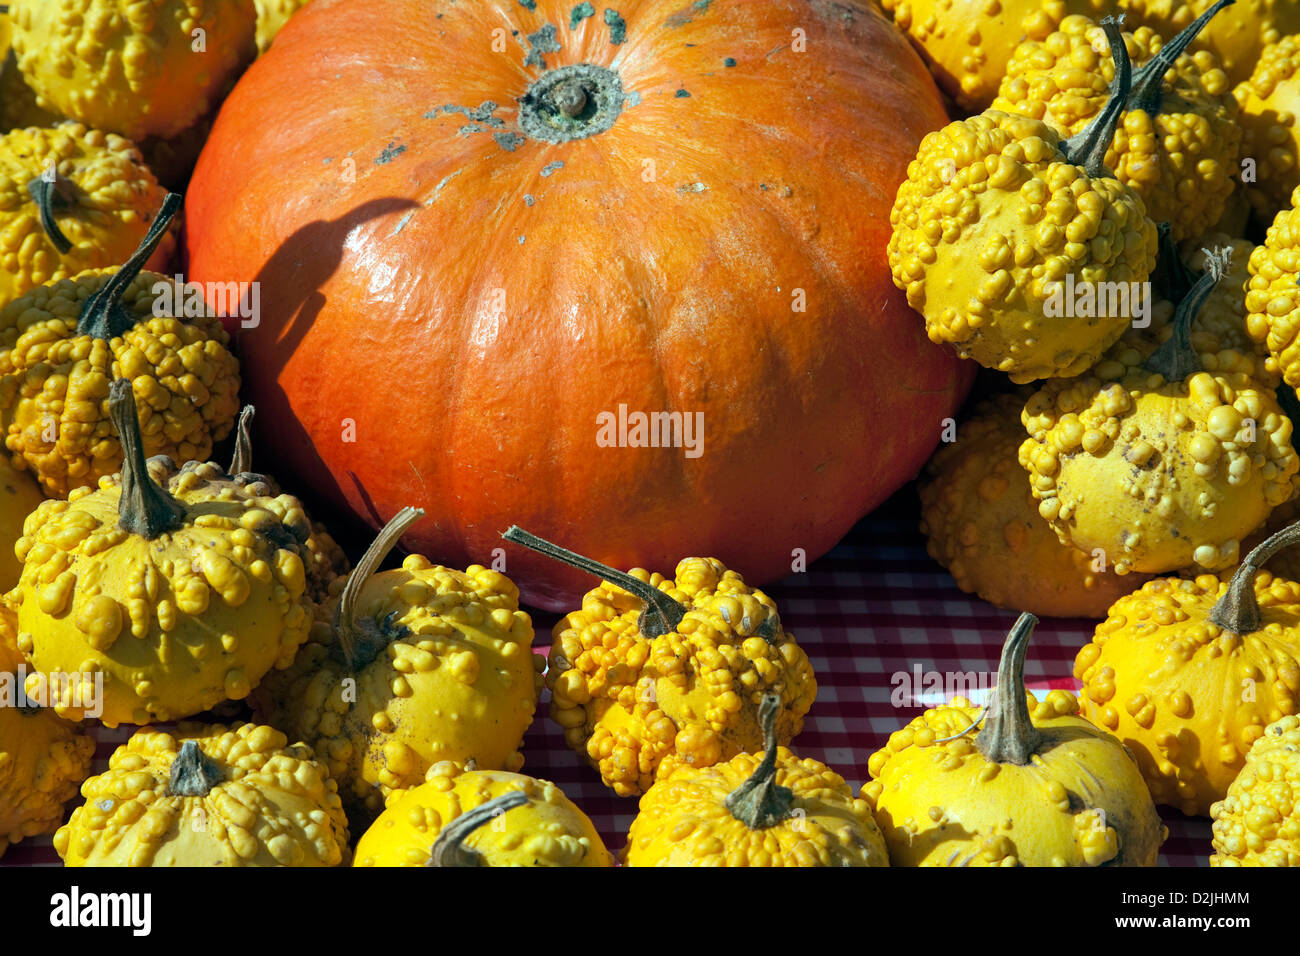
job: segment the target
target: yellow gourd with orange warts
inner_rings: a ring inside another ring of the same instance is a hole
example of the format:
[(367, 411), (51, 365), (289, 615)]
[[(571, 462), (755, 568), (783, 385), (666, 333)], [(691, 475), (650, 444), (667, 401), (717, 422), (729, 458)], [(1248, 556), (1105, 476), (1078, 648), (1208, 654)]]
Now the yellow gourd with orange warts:
[(433, 764), (421, 785), (389, 794), (386, 809), (359, 840), (353, 865), (358, 867), (417, 866), (525, 866), (612, 867), (615, 862), (589, 818), (553, 783), (506, 771), (468, 770), (451, 761)]
[(884, 867), (890, 865), (884, 842), (866, 801), (854, 798), (843, 778), (822, 763), (810, 758), (800, 759), (777, 743), (775, 727), (781, 700), (775, 693), (764, 696), (759, 715), (765, 739), (764, 754), (742, 754), (710, 767), (698, 768), (683, 764), (653, 784), (641, 798), (638, 813), (631, 826), (624, 858), (627, 866), (835, 866)]
[(181, 724), (174, 734), (140, 729), (110, 757), (109, 770), (86, 781), (81, 790), (85, 802), (55, 834), (54, 846), (67, 867), (256, 866), (329, 867), (348, 862), (348, 826), (334, 782), (306, 745), (289, 743), (283, 734), (269, 727), (245, 723), (232, 726)]
[(61, 715), (79, 719), (86, 716), (86, 684), (103, 677), (102, 721), (109, 726), (180, 719), (230, 699), (243, 699), (271, 667), (287, 667), (311, 627), (311, 604), (304, 594), (303, 545), (309, 530), (299, 502), (291, 496), (261, 497), (233, 484), (217, 464), (189, 462), (179, 469), (163, 458), (146, 465), (130, 382), (118, 379), (109, 391), (109, 410), (126, 454), (122, 474), (102, 479), (98, 490), (78, 489), (66, 500), (46, 500), (28, 520), (16, 550), (25, 565), (18, 585), (6, 596), (18, 616), (18, 647), (40, 673), (82, 674), (80, 686), (68, 686), (51, 704)]
[[(1241, 136), (1231, 84), (1211, 52), (1183, 53), (1193, 39), (1230, 0), (1220, 0), (1178, 35), (1166, 40), (1145, 26), (1123, 36), (1134, 64), (1132, 86), (1115, 134), (1105, 153), (1104, 165), (1143, 199), (1148, 216), (1156, 222), (1170, 222), (1175, 241), (1201, 235), (1221, 217), (1226, 200), (1233, 188)], [(1087, 16), (1070, 16), (1046, 39), (1026, 41), (1016, 48), (991, 108), (1041, 119), (1064, 137), (1079, 133), (1106, 107), (1114, 75), (1102, 30)]]
[(1299, 462), (1292, 446), (1292, 423), (1282, 412), (1273, 391), (1244, 373), (1214, 374), (1203, 371), (1190, 339), (1190, 325), (1205, 298), (1227, 269), (1223, 255), (1210, 256), (1211, 267), (1178, 306), (1174, 335), (1144, 362), (1117, 382), (1103, 377), (1104, 368), (1072, 380), (1050, 380), (1027, 402), (1022, 420), (1030, 436), (1020, 447), (1020, 463), (1028, 470), (1041, 515), (1051, 523), (1062, 541), (1089, 552), (1100, 548), (1117, 572), (1165, 573), (1195, 564), (1212, 571), (1237, 562), (1241, 540), (1263, 523), (1272, 508), (1291, 498)]
[(1044, 616), (1101, 618), (1116, 599), (1133, 588), (1133, 576), (1119, 577), (1093, 555), (1063, 544), (1047, 522), (1040, 516), (1024, 470), (1016, 458), (1025, 433), (1020, 418), (1028, 392), (1021, 392), (997, 395), (980, 404), (958, 430), (955, 441), (940, 448), (932, 458), (918, 487), (921, 503), (921, 525), (929, 554), (951, 573), (959, 587), (1003, 608), (1020, 608)]
[(504, 574), (474, 564), (464, 572), (434, 565), (421, 555), (409, 555), (398, 570), (374, 573), (403, 533), (424, 512), (407, 507), (389, 522), (352, 572), (333, 611), (331, 627), (320, 622), (289, 670), (265, 682), (254, 697), (255, 712), (266, 722), (311, 745), (339, 781), (342, 797), (350, 812), (372, 816), (381, 811), (386, 793), (418, 785), (432, 764), (450, 760), (488, 770), (517, 770), (524, 764), (519, 745), (533, 718), (545, 659), (530, 650), (534, 635), (530, 617), (518, 607), (518, 589)]
[(1300, 716), (1290, 715), (1270, 724), (1250, 748), (1241, 771), (1230, 785), (1223, 800), (1215, 803), (1211, 809), (1214, 854), (1210, 858), (1210, 866), (1232, 867), (1243, 866), (1300, 867), (1300, 816), (1295, 797), (1300, 784)]
[[(1037, 618), (1023, 613), (1014, 626), (1003, 649), (992, 703), (982, 711), (961, 697), (926, 712), (889, 738), (887, 745), (869, 758), (871, 780), (862, 789), (885, 836), (892, 866), (1154, 866), (1166, 834), (1132, 755), (1116, 738), (1076, 715), (1079, 703), (1065, 690), (1051, 690), (1040, 703), (1022, 684), (1025, 652)], [(968, 736), (983, 718), (983, 727), (973, 739)]]
[(551, 717), (564, 729), (566, 742), (598, 769), (604, 782), (622, 797), (639, 794), (683, 764), (701, 769), (763, 746), (759, 706), (768, 689), (779, 694), (782, 704), (776, 735), (787, 744), (799, 731), (816, 695), (816, 682), (806, 654), (783, 628), (773, 601), (715, 559), (687, 558), (678, 563), (673, 580), (638, 569), (624, 574), (512, 526), (502, 537), (602, 578), (604, 583), (584, 596), (581, 609), (569, 613), (555, 625), (546, 683), (552, 692)]
[(1114, 177), (1102, 162), (1130, 89), (1131, 69), (1117, 23), (1109, 17), (1103, 21), (1118, 79), (1107, 106), (1083, 132), (1065, 141), (1042, 121), (992, 110), (926, 135), (899, 189), (890, 217), (892, 234), (886, 250), (894, 284), (906, 292), (909, 304), (924, 315), (928, 337), (989, 368), (1005, 372), (1017, 383), (1084, 372), (1120, 334), (1129, 322), (1127, 315), (1078, 315), (1061, 305), (1061, 293), (1075, 283), (1139, 283), (1146, 280), (1156, 264), (1157, 230), (1134, 191)]
[(1250, 553), (1230, 581), (1208, 574), (1192, 580), (1160, 577), (1118, 602), (1076, 659), (1074, 673), (1082, 682), (1083, 715), (1116, 735), (1133, 751), (1155, 802), (1177, 807), (1187, 815), (1206, 815), (1241, 770), (1248, 750), (1269, 723), (1300, 710), (1300, 584), (1259, 570), (1274, 553), (1300, 539), (1300, 523), (1269, 538)]
[(238, 412), (239, 364), (227, 347), (229, 338), (215, 314), (183, 317), (183, 284), (142, 269), (163, 238), (181, 204), (181, 196), (170, 193), (137, 250), (120, 269), (93, 270), (36, 289), (0, 307), (0, 421), (7, 447), (33, 469), (47, 494), (58, 498), (118, 471), (123, 455), (106, 410), (110, 382), (128, 378), (139, 395), (146, 456), (165, 455), (181, 462), (206, 460), (214, 443), (229, 434)]

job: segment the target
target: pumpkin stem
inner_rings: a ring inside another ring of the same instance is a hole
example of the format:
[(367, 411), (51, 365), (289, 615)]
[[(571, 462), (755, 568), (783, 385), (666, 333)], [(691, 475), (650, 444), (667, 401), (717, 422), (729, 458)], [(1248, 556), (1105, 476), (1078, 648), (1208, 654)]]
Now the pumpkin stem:
[(1205, 301), (1231, 266), (1231, 249), (1226, 247), (1214, 250), (1204, 250), (1207, 255), (1207, 267), (1178, 305), (1173, 321), (1173, 334), (1144, 363), (1145, 368), (1160, 375), (1169, 383), (1181, 381), (1201, 370), (1201, 359), (1193, 348), (1190, 339), (1191, 326)]
[(62, 180), (40, 176), (27, 183), (27, 191), (32, 201), (36, 204), (42, 229), (61, 255), (71, 251), (72, 244), (60, 228), (55, 218), (56, 211), (66, 209), (70, 203), (65, 187), (61, 188)]
[(556, 87), (552, 95), (555, 107), (567, 118), (574, 119), (581, 115), (588, 103), (589, 97), (581, 82), (577, 80), (569, 80)]
[(1110, 97), (1102, 111), (1089, 125), (1077, 134), (1060, 142), (1058, 149), (1068, 162), (1083, 167), (1088, 176), (1094, 178), (1112, 175), (1103, 162), (1111, 144), (1131, 88), (1132, 74), (1131, 63), (1120, 28), (1123, 19), (1108, 16), (1099, 21), (1109, 40), (1110, 50), (1115, 66), (1115, 79), (1110, 92)]
[(975, 746), (987, 760), (1002, 764), (1027, 765), (1042, 741), (1042, 734), (1033, 724), (1028, 711), (1027, 692), (1024, 683), (1024, 666), (1028, 643), (1039, 618), (1027, 612), (1021, 614), (1010, 632), (1002, 650), (997, 679), (984, 725), (975, 740)]
[(1242, 636), (1257, 632), (1262, 626), (1262, 617), (1255, 591), (1254, 583), (1257, 572), (1279, 551), (1300, 542), (1300, 522), (1296, 522), (1272, 535), (1252, 550), (1241, 563), (1233, 576), (1225, 593), (1213, 606), (1208, 616), (1210, 621), (1226, 631)]
[(110, 340), (125, 333), (134, 323), (134, 319), (119, 300), (138, 275), (165, 235), (182, 203), (181, 194), (169, 193), (148, 231), (131, 257), (83, 306), (78, 318), (77, 333), (103, 340)]
[(368, 665), (390, 641), (389, 636), (370, 618), (358, 620), (356, 614), (356, 603), (365, 584), (409, 527), (425, 515), (424, 509), (405, 507), (387, 523), (364, 554), (351, 574), (345, 586), (335, 613), (334, 627), (338, 638), (336, 650), (345, 665), (354, 672)]
[(759, 717), (765, 741), (764, 758), (748, 779), (726, 797), (725, 804), (732, 816), (752, 830), (766, 829), (791, 816), (794, 799), (793, 790), (776, 784), (775, 775), (778, 743), (775, 726), (781, 700), (776, 694), (766, 694), (761, 703)]
[(1195, 276), (1186, 265), (1178, 248), (1172, 237), (1172, 225), (1168, 222), (1157, 223), (1158, 238), (1158, 255), (1156, 268), (1151, 277), (1153, 291), (1162, 298), (1168, 301), (1177, 303), (1182, 301), (1195, 283)]
[(153, 481), (149, 474), (143, 448), (143, 439), (131, 382), (125, 379), (117, 379), (111, 384), (108, 404), (110, 416), (117, 431), (123, 452), (119, 506), (119, 527), (123, 530), (151, 541), (165, 533), (176, 530), (184, 524), (186, 512), (183, 505)]
[(1177, 58), (1196, 37), (1210, 20), (1225, 7), (1233, 4), (1236, 0), (1219, 0), (1215, 4), (1164, 45), (1152, 59), (1134, 73), (1131, 90), (1126, 103), (1127, 110), (1141, 110), (1154, 117), (1160, 111), (1164, 77)]
[(169, 781), (166, 792), (168, 797), (204, 797), (221, 781), (223, 776), (220, 767), (203, 753), (194, 740), (185, 740), (182, 745), (180, 752), (171, 765)]
[(526, 804), (529, 797), (521, 790), (514, 790), (488, 801), (454, 819), (442, 829), (432, 848), (426, 867), (479, 867), (488, 865), (482, 854), (463, 845), (463, 841), (474, 831), (486, 823), (509, 810)]
[(560, 562), (595, 575), (641, 599), (646, 604), (638, 623), (641, 634), (648, 639), (653, 639), (675, 630), (685, 615), (686, 608), (663, 591), (644, 581), (561, 547), (525, 531), (517, 526), (512, 526), (501, 536), (506, 540), (523, 546)]
[(228, 474), (233, 476), (252, 472), (251, 430), (251, 423), (255, 415), (255, 406), (246, 404), (241, 410), (237, 420), (235, 444), (231, 464), (228, 470)]

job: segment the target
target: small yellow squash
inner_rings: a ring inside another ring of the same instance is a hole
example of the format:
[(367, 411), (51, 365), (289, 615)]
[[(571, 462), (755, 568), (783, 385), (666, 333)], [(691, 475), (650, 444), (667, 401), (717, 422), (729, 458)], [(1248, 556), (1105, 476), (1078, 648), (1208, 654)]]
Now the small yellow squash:
[(842, 777), (815, 759), (798, 757), (779, 745), (775, 727), (781, 699), (773, 693), (764, 697), (759, 714), (765, 741), (763, 756), (747, 753), (703, 769), (680, 763), (673, 772), (655, 782), (641, 798), (638, 813), (631, 826), (624, 856), (627, 866), (888, 867), (889, 862), (884, 843), (867, 801), (855, 798)]
[(544, 659), (531, 651), (534, 632), (529, 615), (518, 608), (518, 590), (506, 575), (475, 564), (464, 572), (434, 565), (421, 555), (409, 555), (398, 570), (374, 573), (403, 533), (424, 512), (407, 507), (386, 526), (352, 572), (331, 615), (332, 625), (320, 622), (288, 672), (273, 676), (254, 696), (255, 711), (266, 722), (311, 745), (338, 780), (345, 805), (362, 816), (378, 814), (388, 792), (417, 786), (432, 765), (445, 761), (474, 764), (484, 770), (517, 770), (524, 764), (520, 746), (534, 715)]
[(700, 769), (762, 747), (764, 737), (758, 714), (766, 691), (776, 692), (783, 701), (777, 727), (778, 740), (787, 743), (798, 733), (816, 694), (816, 682), (806, 654), (783, 628), (774, 602), (715, 559), (687, 558), (678, 563), (673, 580), (638, 568), (624, 574), (512, 526), (504, 538), (602, 578), (604, 583), (586, 594), (581, 609), (569, 613), (555, 625), (546, 681), (552, 692), (551, 716), (564, 730), (566, 742), (600, 772), (602, 778), (620, 797), (639, 794), (683, 764)]
[(1134, 754), (1154, 800), (1190, 815), (1206, 815), (1241, 770), (1248, 751), (1268, 723), (1300, 711), (1300, 584), (1259, 570), (1275, 552), (1298, 539), (1300, 524), (1274, 535), (1251, 552), (1229, 581), (1203, 574), (1194, 580), (1160, 577), (1118, 601), (1077, 656), (1073, 674), (1082, 681), (1083, 715), (1118, 736)]
[(112, 754), (108, 771), (88, 779), (80, 790), (85, 801), (55, 834), (54, 846), (66, 866), (259, 866), (319, 867), (346, 864), (349, 854), (347, 824), (334, 780), (301, 742), (290, 745), (284, 735), (270, 727), (245, 723), (232, 726), (181, 724), (175, 734), (140, 729)]
[[(961, 697), (926, 712), (890, 737), (886, 746), (871, 756), (868, 766), (872, 778), (862, 793), (872, 804), (895, 866), (1154, 866), (1166, 834), (1132, 755), (1116, 738), (1076, 715), (1079, 702), (1067, 691), (1053, 690), (1039, 703), (1022, 684), (1025, 652), (1037, 618), (1025, 613), (1016, 622), (1003, 649), (993, 701), (982, 711)], [(984, 718), (982, 728), (973, 740), (968, 736)]]
[[(233, 484), (217, 465), (190, 462), (178, 470), (169, 460), (154, 459), (152, 474), (144, 459), (131, 384), (119, 379), (110, 390), (109, 408), (127, 454), (122, 474), (102, 479), (98, 490), (78, 489), (66, 500), (46, 500), (29, 519), (16, 550), (25, 565), (18, 585), (6, 598), (18, 609), (19, 648), (40, 672), (82, 673), (85, 681), (103, 675), (103, 723), (146, 723), (187, 717), (228, 699), (243, 699), (271, 667), (287, 668), (310, 629), (313, 609), (304, 592), (303, 544), (310, 530), (299, 502), (291, 496), (259, 497)], [(65, 697), (52, 703), (61, 715), (81, 719), (85, 708)]]
[(1300, 760), (1300, 716), (1289, 715), (1269, 725), (1247, 753), (1244, 766), (1230, 786), (1223, 800), (1214, 804), (1211, 809), (1214, 854), (1210, 858), (1210, 866), (1300, 867)]
[(358, 841), (353, 866), (364, 867), (453, 866), (487, 866), (612, 867), (615, 862), (589, 818), (552, 782), (504, 771), (467, 770), (452, 761), (445, 761), (432, 765), (422, 785), (390, 794), (384, 811)]

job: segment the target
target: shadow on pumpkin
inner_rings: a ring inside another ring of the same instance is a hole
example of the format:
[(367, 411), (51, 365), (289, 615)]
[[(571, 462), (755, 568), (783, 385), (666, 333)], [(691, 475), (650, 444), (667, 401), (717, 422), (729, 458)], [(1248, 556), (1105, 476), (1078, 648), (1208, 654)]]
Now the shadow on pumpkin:
[[(267, 390), (266, 383), (277, 381), (288, 358), (297, 351), (327, 302), (322, 289), (342, 264), (348, 235), (366, 222), (419, 206), (414, 200), (392, 197), (370, 200), (336, 219), (312, 221), (286, 238), (260, 269), (254, 280), (260, 284), (262, 313), (271, 320), (249, 330), (233, 327), (236, 349), (242, 364), (255, 370), (262, 379), (259, 413), (253, 437), (257, 461), (266, 462), (261, 468), (276, 475), (275, 463), (292, 456), (300, 475), (310, 472), (317, 476), (315, 493), (308, 495), (303, 487), (286, 486), (286, 490), (301, 497), (313, 514), (329, 515), (329, 532), (353, 558), (368, 545), (374, 531), (352, 517), (340, 484), (345, 476), (332, 474), (315, 449), (313, 441), (292, 413), (287, 398), (279, 389)], [(249, 362), (249, 351), (254, 348), (266, 350), (257, 362)], [(384, 524), (371, 505), (371, 516), (376, 528)]]

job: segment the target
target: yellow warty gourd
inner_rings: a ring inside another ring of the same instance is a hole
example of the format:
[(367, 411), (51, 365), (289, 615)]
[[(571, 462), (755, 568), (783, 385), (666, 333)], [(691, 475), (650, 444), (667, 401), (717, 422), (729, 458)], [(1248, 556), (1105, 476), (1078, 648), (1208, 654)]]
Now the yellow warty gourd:
[(18, 626), (15, 612), (8, 604), (2, 595), (0, 595), (0, 673), (16, 673), (20, 667), (27, 665), (26, 659), (18, 648)]
[(421, 785), (389, 795), (386, 809), (357, 842), (354, 867), (483, 866), (612, 867), (615, 862), (589, 818), (553, 783), (506, 771), (467, 770), (452, 761), (434, 763)]
[[(109, 267), (126, 260), (142, 240), (166, 195), (131, 141), (70, 122), (54, 128), (17, 129), (0, 136), (0, 306), (37, 287), (88, 270)], [(164, 268), (174, 252), (175, 236), (165, 232), (147, 263), (154, 268)], [(0, 346), (10, 346), (5, 333), (12, 320), (0, 319)]]
[(715, 559), (687, 558), (678, 563), (673, 580), (638, 568), (624, 574), (514, 527), (503, 537), (602, 578), (604, 583), (586, 594), (580, 607), (555, 624), (546, 682), (552, 693), (550, 716), (564, 729), (566, 742), (600, 772), (603, 781), (622, 797), (639, 794), (683, 764), (701, 769), (763, 746), (759, 709), (765, 692), (777, 692), (782, 704), (777, 726), (778, 740), (787, 743), (799, 732), (816, 695), (816, 682), (806, 654), (782, 627), (774, 602)]
[(627, 866), (718, 866), (735, 867), (836, 866), (883, 867), (890, 865), (884, 843), (866, 800), (856, 799), (841, 776), (812, 758), (800, 759), (778, 743), (775, 727), (781, 699), (773, 693), (765, 696), (759, 713), (765, 739), (764, 754), (741, 754), (705, 769), (682, 764), (652, 785), (640, 799), (639, 812), (632, 823), (624, 856)]
[(1292, 446), (1292, 422), (1280, 410), (1273, 392), (1242, 373), (1220, 375), (1196, 370), (1200, 361), (1190, 343), (1190, 324), (1211, 288), (1227, 268), (1222, 256), (1215, 256), (1211, 268), (1180, 303), (1173, 336), (1141, 366), (1114, 382), (1093, 373), (1075, 379), (1050, 381), (1027, 402), (1022, 419), (1030, 436), (1020, 448), (1020, 461), (1029, 473), (1040, 514), (1052, 524), (1061, 540), (1087, 551), (1101, 549), (1117, 572), (1163, 573), (1195, 565), (1211, 571), (1236, 564), (1241, 540), (1263, 522), (1272, 508), (1291, 498), (1299, 462)]
[(311, 605), (304, 595), (303, 544), (310, 530), (299, 502), (290, 496), (258, 497), (232, 483), (216, 464), (188, 463), (178, 471), (170, 461), (155, 459), (152, 472), (145, 464), (130, 384), (119, 379), (110, 390), (110, 408), (127, 454), (121, 475), (103, 479), (98, 490), (79, 489), (67, 501), (47, 500), (28, 521), (16, 551), (25, 564), (19, 584), (6, 598), (18, 609), (19, 648), (40, 673), (81, 673), (82, 688), (70, 687), (53, 705), (62, 716), (84, 717), (87, 682), (103, 676), (103, 723), (148, 723), (187, 717), (228, 699), (243, 699), (272, 667), (287, 668), (311, 627)]
[(61, 118), (36, 106), (35, 93), (28, 87), (17, 66), (16, 59), (10, 47), (12, 29), (7, 12), (0, 11), (0, 134), (19, 127), (38, 126), (51, 126)]
[[(871, 779), (862, 789), (883, 832), (893, 866), (1154, 866), (1166, 834), (1132, 756), (1117, 739), (1076, 715), (1079, 704), (1069, 692), (1054, 689), (1040, 702), (1025, 690), (1023, 680), (1024, 653), (1037, 618), (1024, 613), (1013, 628), (1002, 651), (995, 695), (986, 712), (959, 698), (928, 711), (891, 736), (886, 746), (869, 758)], [(969, 736), (984, 716), (983, 726), (974, 738)]]
[(25, 520), (44, 500), (39, 487), (29, 473), (15, 470), (7, 461), (0, 459), (0, 594), (17, 584), (22, 566), (15, 554), (14, 548), (22, 533)]
[(1210, 859), (1210, 866), (1300, 867), (1300, 812), (1296, 797), (1300, 784), (1300, 717), (1290, 714), (1269, 725), (1247, 753), (1244, 767), (1229, 787), (1226, 797), (1211, 808), (1214, 853)]
[(255, 696), (256, 713), (294, 738), (309, 742), (335, 775), (348, 810), (373, 815), (381, 811), (386, 793), (418, 785), (433, 764), (450, 760), (488, 770), (518, 770), (524, 762), (519, 747), (534, 715), (544, 659), (530, 650), (534, 635), (530, 617), (518, 607), (518, 588), (504, 575), (476, 564), (463, 572), (435, 565), (421, 555), (409, 555), (398, 570), (374, 573), (401, 535), (424, 512), (408, 508), (399, 513), (385, 528), (352, 573), (332, 615), (333, 627), (319, 622), (314, 635), (285, 674), (274, 677)]
[[(1221, 62), (1231, 81), (1237, 83), (1246, 79), (1251, 73), (1264, 48), (1288, 35), (1300, 32), (1300, 7), (1291, 0), (1237, 0), (1234, 4), (1215, 17), (1196, 39), (1193, 48), (1208, 50)], [(1129, 15), (1169, 37), (1182, 29), (1212, 6), (1215, 0), (1120, 0)]]
[(1258, 570), (1275, 551), (1296, 537), (1294, 530), (1270, 538), (1247, 557), (1230, 582), (1209, 574), (1192, 580), (1161, 577), (1115, 603), (1108, 618), (1077, 655), (1073, 674), (1082, 681), (1083, 715), (1118, 736), (1134, 754), (1154, 800), (1190, 815), (1205, 815), (1241, 770), (1246, 753), (1268, 723), (1300, 710), (1300, 585)]
[(65, 497), (75, 488), (91, 486), (120, 467), (123, 453), (108, 416), (106, 401), (112, 380), (129, 379), (140, 400), (146, 456), (165, 455), (179, 461), (206, 461), (215, 443), (229, 434), (238, 413), (239, 366), (227, 346), (229, 338), (215, 314), (190, 315), (183, 284), (143, 269), (182, 202), (179, 195), (170, 193), (138, 249), (120, 269), (94, 270), (38, 288), (0, 308), (0, 422), (8, 449), (26, 461), (50, 496)]
[(1244, 183), (1246, 194), (1259, 217), (1266, 222), (1286, 206), (1293, 191), (1300, 186), (1300, 165), (1297, 161), (1300, 139), (1295, 120), (1300, 110), (1300, 34), (1285, 37), (1264, 49), (1248, 79), (1239, 84), (1234, 91), (1240, 110), (1240, 124), (1243, 132), (1241, 157), (1252, 160), (1254, 165), (1251, 179)]
[(1300, 269), (1300, 187), (1292, 196), (1290, 207), (1278, 213), (1267, 231), (1264, 244), (1253, 249), (1249, 262), (1249, 279), (1246, 289), (1247, 330), (1251, 337), (1266, 348), (1271, 360), (1271, 366), (1292, 389), (1300, 388), (1300, 290), (1295, 275)]
[[(5, 687), (5, 700), (0, 701), (0, 857), (14, 843), (28, 837), (53, 832), (63, 819), (63, 805), (75, 795), (78, 787), (89, 771), (95, 747), (93, 739), (80, 727), (39, 706), (18, 706), (16, 699), (8, 699), (10, 687)], [(14, 673), (0, 673), (0, 681), (13, 682)], [(5, 655), (4, 647), (0, 645), (0, 663)]]
[(307, 4), (308, 0), (254, 0), (257, 14), (256, 41), (259, 53), (264, 53), (270, 46), (276, 34), (288, 21), (292, 15)]
[(940, 447), (931, 460), (918, 487), (921, 501), (921, 531), (926, 535), (928, 553), (950, 571), (959, 587), (1001, 607), (1024, 609), (1039, 615), (1066, 617), (1103, 617), (1112, 602), (1133, 587), (1132, 578), (1115, 575), (1092, 555), (1062, 544), (1050, 526), (1040, 515), (1024, 470), (1017, 461), (1017, 451), (1025, 436), (1020, 417), (1028, 392), (998, 395), (979, 405), (959, 429), (954, 442)]
[(1080, 284), (1145, 282), (1156, 263), (1157, 231), (1140, 198), (1106, 169), (1102, 161), (1130, 88), (1131, 69), (1116, 23), (1104, 20), (1118, 77), (1112, 100), (1082, 135), (1064, 141), (1042, 121), (991, 110), (925, 136), (892, 208), (888, 259), (895, 285), (906, 291), (909, 304), (924, 315), (928, 337), (1022, 383), (1045, 377), (1077, 375), (1092, 365), (1131, 320), (1126, 314), (1098, 315), (1094, 309), (1076, 311), (1061, 293)]
[[(1135, 70), (1122, 115), (1104, 157), (1104, 165), (1141, 197), (1151, 220), (1170, 223), (1175, 241), (1201, 235), (1220, 218), (1234, 182), (1241, 133), (1237, 123), (1237, 106), (1228, 78), (1210, 52), (1183, 53), (1194, 37), (1230, 0), (1219, 0), (1203, 16), (1168, 42), (1145, 26), (1123, 36)], [(1041, 40), (1027, 40), (1016, 48), (991, 108), (1041, 119), (1064, 137), (1082, 132), (1106, 107), (1115, 75), (1104, 31), (1087, 16), (1069, 16), (1054, 33)]]
[(335, 783), (307, 745), (289, 743), (283, 734), (269, 727), (245, 723), (232, 726), (181, 724), (175, 734), (139, 730), (110, 757), (109, 770), (86, 781), (80, 790), (85, 801), (54, 836), (54, 846), (66, 866), (232, 866), (332, 867), (348, 861), (348, 830)]
[(252, 3), (243, 0), (9, 0), (12, 40), (20, 68), (41, 106), (100, 129), (138, 140), (151, 136), (171, 136), (181, 132), (216, 104), (215, 97), (255, 54), (256, 13)]

